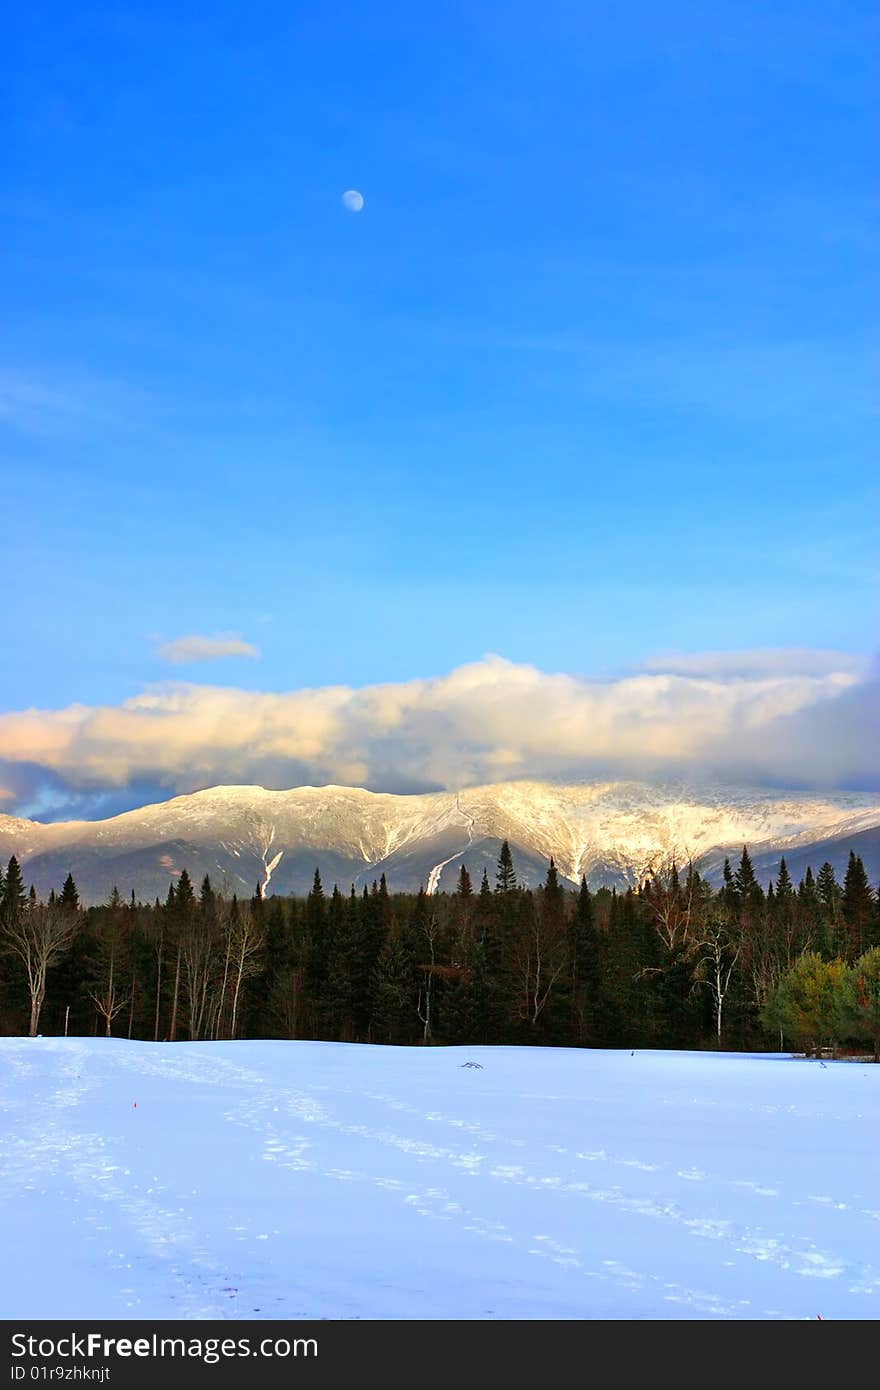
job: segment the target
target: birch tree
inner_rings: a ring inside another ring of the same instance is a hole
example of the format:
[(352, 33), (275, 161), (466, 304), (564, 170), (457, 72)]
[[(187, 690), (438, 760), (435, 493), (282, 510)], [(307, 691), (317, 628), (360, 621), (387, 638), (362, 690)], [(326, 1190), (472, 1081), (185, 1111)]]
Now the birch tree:
[(694, 987), (702, 986), (709, 989), (713, 1004), (717, 1046), (721, 1046), (724, 1004), (742, 948), (742, 938), (732, 925), (727, 913), (716, 902), (705, 907), (701, 915), (700, 940), (692, 944), (691, 952), (694, 965)]
[(68, 949), (72, 941), (76, 925), (75, 919), (55, 905), (50, 907), (41, 903), (28, 903), (17, 912), (3, 912), (2, 933), (6, 946), (23, 964), (29, 992), (29, 1035), (36, 1037), (45, 996), (47, 971)]
[(242, 986), (246, 979), (258, 973), (262, 967), (261, 957), (265, 939), (265, 932), (262, 921), (252, 909), (247, 907), (230, 915), (229, 924), (229, 975), (232, 995), (230, 1037), (235, 1039), (237, 1028)]

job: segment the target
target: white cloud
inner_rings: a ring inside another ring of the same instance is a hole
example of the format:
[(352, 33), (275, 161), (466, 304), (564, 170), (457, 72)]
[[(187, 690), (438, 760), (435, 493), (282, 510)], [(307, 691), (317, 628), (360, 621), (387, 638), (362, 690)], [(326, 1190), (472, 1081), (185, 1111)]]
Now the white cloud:
[(454, 787), (521, 778), (716, 776), (772, 785), (880, 786), (877, 681), (855, 674), (849, 658), (838, 663), (844, 668), (792, 673), (782, 652), (775, 673), (765, 652), (760, 675), (687, 675), (648, 671), (605, 682), (546, 672), (491, 656), (435, 678), (354, 689), (343, 686), (270, 693), (194, 684), (160, 685), (116, 706), (21, 711), (0, 716), (0, 758), (8, 784), (36, 786), (41, 775), (72, 790), (151, 784), (182, 792), (219, 783), (257, 782), (277, 787), (333, 782), (391, 790)]
[(847, 673), (857, 676), (866, 675), (870, 664), (866, 656), (832, 650), (803, 648), (755, 648), (737, 651), (692, 653), (666, 653), (649, 658), (640, 665), (642, 670), (670, 674), (727, 679), (737, 677), (821, 676), (837, 673)]
[(255, 646), (245, 641), (237, 634), (230, 633), (213, 636), (187, 635), (159, 645), (156, 650), (159, 657), (170, 664), (180, 665), (197, 663), (232, 657), (260, 658), (260, 650)]

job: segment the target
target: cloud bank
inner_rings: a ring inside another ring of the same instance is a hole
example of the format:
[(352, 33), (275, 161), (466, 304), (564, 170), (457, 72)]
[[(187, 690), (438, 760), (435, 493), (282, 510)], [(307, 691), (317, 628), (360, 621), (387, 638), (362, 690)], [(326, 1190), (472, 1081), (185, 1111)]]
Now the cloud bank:
[(825, 660), (815, 653), (781, 654), (776, 666), (767, 652), (736, 661), (704, 659), (704, 667), (691, 673), (642, 671), (609, 681), (546, 672), (492, 655), (439, 677), (356, 689), (339, 686), (271, 693), (189, 683), (154, 687), (116, 706), (21, 711), (0, 716), (0, 775), (15, 791), (19, 809), (32, 803), (39, 787), (50, 785), (80, 804), (83, 792), (135, 787), (161, 788), (170, 795), (221, 783), (256, 783), (276, 788), (332, 782), (394, 792), (448, 788), (524, 778), (707, 777), (770, 786), (814, 786), (880, 789), (880, 724), (877, 680), (855, 659)]
[(242, 639), (238, 634), (231, 633), (214, 636), (186, 635), (158, 646), (156, 650), (158, 656), (170, 664), (181, 665), (197, 663), (232, 657), (259, 658), (260, 652), (258, 648)]

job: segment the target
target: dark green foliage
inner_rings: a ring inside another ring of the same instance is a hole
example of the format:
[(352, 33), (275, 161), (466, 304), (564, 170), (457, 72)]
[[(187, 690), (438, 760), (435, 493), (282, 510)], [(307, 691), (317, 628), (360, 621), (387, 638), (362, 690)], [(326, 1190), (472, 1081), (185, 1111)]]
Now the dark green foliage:
[(193, 887), (187, 870), (183, 868), (180, 874), (175, 893), (175, 901), (178, 920), (185, 924), (191, 922), (195, 914), (196, 902)]
[(742, 911), (753, 911), (763, 902), (763, 894), (754, 872), (751, 860), (746, 846), (744, 846), (739, 866), (733, 877), (733, 888), (737, 903)]
[(603, 971), (602, 941), (596, 927), (593, 908), (593, 898), (583, 877), (575, 911), (570, 915), (568, 931), (569, 947), (569, 990), (573, 1040), (584, 1045), (597, 1042), (602, 1009), (601, 994)]
[(61, 910), (70, 913), (76, 913), (79, 909), (79, 895), (72, 874), (69, 872), (64, 882), (61, 894), (58, 900)]
[[(793, 887), (784, 859), (766, 895), (758, 883), (746, 848), (735, 871), (725, 863), (720, 890), (714, 894), (691, 866), (649, 880), (628, 892), (570, 890), (551, 861), (537, 891), (519, 886), (510, 845), (501, 845), (494, 890), (485, 869), (477, 893), (464, 866), (451, 893), (391, 894), (384, 878), (345, 897), (336, 885), (328, 897), (317, 871), (306, 899), (263, 898), (259, 888), (249, 901), (225, 900), (204, 877), (197, 899), (186, 869), (170, 882), (166, 902), (143, 905), (115, 889), (108, 904), (82, 911), (71, 875), (46, 908), (28, 891), (14, 858), (0, 879), (0, 1029), (27, 1031), (27, 979), (11, 936), (48, 910), (70, 921), (69, 938), (49, 969), (40, 1026), (45, 1032), (114, 1033), (155, 1040), (224, 1037), (299, 1037), (399, 1044), (440, 1043), (687, 1047), (719, 1044), (730, 1047), (778, 1047), (780, 985), (809, 950), (823, 962), (865, 960), (858, 988), (849, 974), (848, 1006), (821, 1036), (871, 1038), (877, 967), (871, 948), (878, 944), (878, 904), (858, 857), (852, 854), (842, 891), (828, 865)], [(711, 978), (712, 952), (725, 971), (723, 1011)]]
[(496, 874), (496, 892), (506, 894), (514, 892), (517, 886), (516, 876), (510, 848), (507, 840), (503, 841), (499, 855)]
[(14, 855), (9, 861), (3, 885), (2, 908), (2, 919), (4, 924), (11, 927), (18, 922), (26, 908), (28, 899), (18, 862)]
[(841, 903), (841, 909), (846, 937), (845, 948), (851, 960), (878, 944), (876, 935), (877, 919), (873, 894), (861, 859), (851, 851), (846, 872)]

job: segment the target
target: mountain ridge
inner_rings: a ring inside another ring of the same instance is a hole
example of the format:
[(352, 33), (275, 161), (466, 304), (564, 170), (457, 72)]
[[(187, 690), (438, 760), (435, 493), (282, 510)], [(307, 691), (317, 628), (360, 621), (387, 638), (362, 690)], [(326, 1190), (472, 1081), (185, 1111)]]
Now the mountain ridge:
[(104, 901), (114, 885), (145, 900), (164, 895), (184, 866), (195, 880), (207, 872), (219, 888), (240, 893), (306, 892), (317, 866), (325, 883), (359, 886), (384, 872), (391, 889), (448, 891), (464, 863), (474, 877), (488, 866), (491, 878), (501, 841), (509, 840), (522, 882), (539, 883), (552, 856), (564, 880), (576, 885), (583, 874), (591, 886), (630, 886), (664, 863), (693, 861), (717, 879), (726, 854), (737, 854), (746, 843), (765, 879), (784, 853), (806, 862), (813, 846), (824, 845), (823, 855), (841, 872), (852, 843), (863, 845), (868, 873), (880, 874), (880, 796), (856, 792), (798, 792), (677, 782), (602, 781), (570, 783), (522, 781), (436, 792), (396, 794), (334, 784), (277, 790), (243, 784), (206, 788), (95, 821), (42, 822), (0, 815), (0, 845), (6, 858), (14, 852), (39, 892), (49, 892), (71, 870), (85, 902)]

